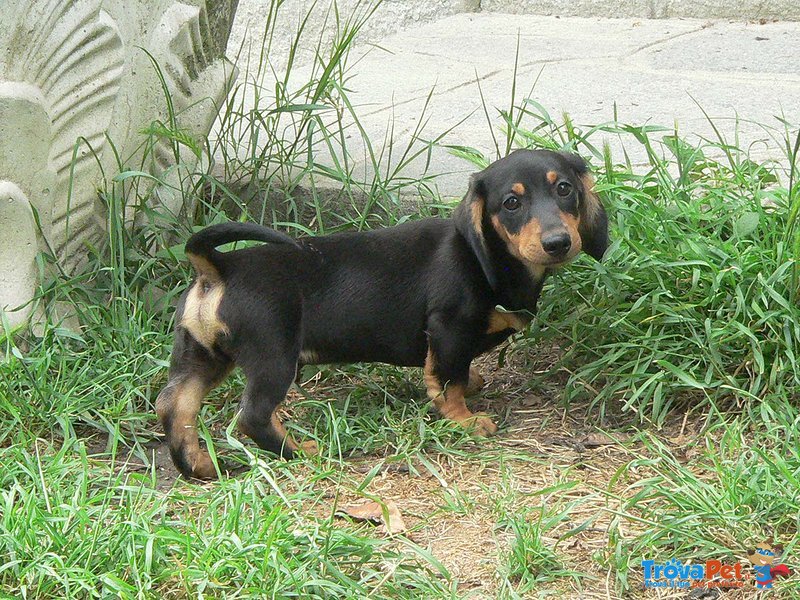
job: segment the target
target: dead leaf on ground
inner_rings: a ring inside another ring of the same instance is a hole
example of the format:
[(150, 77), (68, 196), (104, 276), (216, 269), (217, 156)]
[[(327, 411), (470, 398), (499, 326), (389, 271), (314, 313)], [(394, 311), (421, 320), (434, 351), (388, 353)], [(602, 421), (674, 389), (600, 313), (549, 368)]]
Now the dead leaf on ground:
[(528, 394), (523, 398), (521, 402), (522, 406), (527, 407), (531, 407), (540, 405), (544, 403), (544, 401), (541, 396), (534, 394)]
[(594, 432), (586, 435), (579, 441), (582, 445), (588, 448), (597, 447), (616, 444), (619, 441), (601, 432)]
[(350, 505), (344, 506), (338, 513), (345, 514), (357, 520), (368, 521), (374, 523), (383, 523), (389, 533), (393, 534), (402, 533), (407, 529), (399, 509), (394, 501), (390, 500), (383, 503), (373, 501), (357, 505)]
[(568, 547), (566, 548), (573, 550), (582, 550), (584, 545), (582, 543), (580, 539), (576, 537), (574, 541), (566, 546)]

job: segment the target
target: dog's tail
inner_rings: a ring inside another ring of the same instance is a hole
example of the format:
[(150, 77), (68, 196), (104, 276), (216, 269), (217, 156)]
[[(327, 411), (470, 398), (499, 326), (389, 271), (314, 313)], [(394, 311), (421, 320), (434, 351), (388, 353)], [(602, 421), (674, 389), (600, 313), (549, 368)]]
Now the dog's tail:
[(185, 245), (185, 253), (199, 276), (203, 276), (212, 281), (218, 280), (220, 276), (216, 261), (220, 254), (216, 247), (228, 243), (247, 240), (290, 245), (299, 248), (295, 240), (283, 233), (254, 223), (229, 222), (210, 226), (192, 235)]

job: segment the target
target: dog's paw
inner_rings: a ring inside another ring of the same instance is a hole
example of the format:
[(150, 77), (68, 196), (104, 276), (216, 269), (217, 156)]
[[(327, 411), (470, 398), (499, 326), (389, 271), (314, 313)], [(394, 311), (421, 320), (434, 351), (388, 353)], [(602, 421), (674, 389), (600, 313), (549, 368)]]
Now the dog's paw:
[(208, 480), (217, 479), (218, 475), (215, 467), (208, 452), (201, 450), (193, 454), (191, 464), (191, 472), (186, 474), (193, 478), (203, 480)]
[(464, 396), (473, 396), (479, 393), (485, 385), (485, 381), (476, 367), (470, 367), (468, 383), (465, 392)]
[(471, 417), (458, 421), (462, 426), (478, 436), (487, 437), (492, 435), (497, 432), (498, 427), (486, 413), (475, 413)]
[(319, 448), (317, 442), (312, 440), (308, 440), (303, 442), (299, 444), (298, 449), (304, 454), (308, 456), (313, 456), (319, 454)]

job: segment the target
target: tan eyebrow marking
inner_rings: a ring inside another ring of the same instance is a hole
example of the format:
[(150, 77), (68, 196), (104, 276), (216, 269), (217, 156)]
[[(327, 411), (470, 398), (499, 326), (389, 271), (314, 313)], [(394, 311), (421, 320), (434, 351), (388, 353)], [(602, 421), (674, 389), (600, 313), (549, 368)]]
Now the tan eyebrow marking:
[(512, 185), (511, 190), (514, 193), (518, 195), (524, 195), (526, 191), (525, 186), (521, 183), (517, 182)]
[(551, 184), (553, 184), (557, 181), (558, 177), (558, 173), (554, 171), (550, 171), (546, 173), (546, 177), (547, 181)]

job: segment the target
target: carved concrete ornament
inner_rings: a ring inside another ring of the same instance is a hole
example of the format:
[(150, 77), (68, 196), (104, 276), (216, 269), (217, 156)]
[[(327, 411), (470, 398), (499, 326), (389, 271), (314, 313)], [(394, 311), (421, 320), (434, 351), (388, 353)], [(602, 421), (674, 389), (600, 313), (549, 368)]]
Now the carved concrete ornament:
[[(168, 122), (163, 88), (146, 50), (159, 63), (181, 128), (198, 137), (206, 136), (236, 72), (224, 55), (237, 0), (189, 0), (185, 3), (166, 0), (39, 0), (15, 2), (0, 0), (0, 307), (12, 325), (25, 321), (29, 307), (14, 311), (34, 296), (37, 280), (36, 256), (39, 251), (52, 251), (66, 270), (73, 269), (86, 259), (86, 245), (102, 236), (108, 216), (97, 195), (103, 179), (113, 177), (118, 169), (115, 152), (123, 159), (134, 159), (141, 150), (143, 129), (156, 120)], [(174, 159), (165, 149), (157, 151), (152, 170), (167, 170)], [(178, 197), (169, 208), (176, 211), (181, 201)]]

